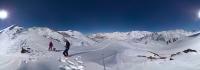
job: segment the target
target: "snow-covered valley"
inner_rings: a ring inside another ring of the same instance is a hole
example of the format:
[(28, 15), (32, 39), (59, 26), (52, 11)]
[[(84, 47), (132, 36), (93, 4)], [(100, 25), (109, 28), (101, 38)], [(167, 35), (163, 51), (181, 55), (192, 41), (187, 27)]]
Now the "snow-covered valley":
[[(48, 28), (42, 27), (33, 27), (28, 29), (21, 27), (12, 25), (12, 26), (6, 28), (0, 31), (0, 70), (200, 70), (200, 39), (199, 32), (193, 32), (182, 30), (174, 30), (158, 32), (139, 31), (123, 32), (103, 33), (99, 33), (86, 36), (80, 32), (71, 30), (65, 31), (55, 31)], [(64, 40), (68, 39), (71, 44), (72, 44), (70, 48), (69, 53), (70, 57), (65, 58), (62, 53), (64, 49), (65, 44)], [(57, 51), (48, 51), (48, 45), (50, 41), (53, 41), (54, 47)], [(30, 49), (30, 53), (20, 53), (22, 47)]]

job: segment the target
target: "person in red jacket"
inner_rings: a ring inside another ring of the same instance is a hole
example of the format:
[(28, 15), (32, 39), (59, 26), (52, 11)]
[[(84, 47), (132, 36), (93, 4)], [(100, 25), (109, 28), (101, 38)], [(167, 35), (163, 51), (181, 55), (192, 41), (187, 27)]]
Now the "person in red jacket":
[(47, 50), (52, 51), (53, 49), (53, 44), (51, 40), (49, 43), (49, 49)]

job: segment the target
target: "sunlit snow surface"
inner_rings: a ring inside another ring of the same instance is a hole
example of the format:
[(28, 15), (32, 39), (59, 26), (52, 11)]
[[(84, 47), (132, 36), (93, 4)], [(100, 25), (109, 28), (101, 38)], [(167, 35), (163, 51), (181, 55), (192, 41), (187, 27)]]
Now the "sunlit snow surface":
[[(110, 70), (199, 70), (200, 68), (200, 37), (198, 32), (190, 32), (182, 30), (177, 30), (157, 32), (138, 31), (126, 32), (103, 33), (99, 33), (86, 36), (79, 32), (70, 30), (66, 31), (55, 31), (48, 28), (36, 27), (25, 29), (21, 27), (15, 26), (11, 26), (7, 28), (0, 31), (0, 41), (1, 39), (0, 46), (1, 46), (0, 51), (0, 70), (105, 70), (103, 69)], [(62, 51), (66, 48), (64, 48), (65, 43), (64, 42), (65, 39), (68, 39), (72, 45), (69, 52), (71, 56), (66, 58), (62, 55)], [(53, 51), (48, 51), (48, 45), (49, 41), (53, 41), (54, 46), (57, 50), (57, 52)], [(20, 53), (21, 47), (31, 48), (31, 53), (23, 54)], [(192, 52), (184, 53), (183, 50), (191, 49), (197, 52)], [(172, 57), (170, 55), (178, 53)], [(160, 56), (156, 56), (154, 53), (158, 54)], [(156, 59), (150, 59), (150, 56), (154, 58)], [(165, 57), (164, 59), (160, 59), (161, 57)], [(170, 60), (170, 56), (172, 59), (174, 60)], [(170, 43), (166, 43), (170, 41)]]

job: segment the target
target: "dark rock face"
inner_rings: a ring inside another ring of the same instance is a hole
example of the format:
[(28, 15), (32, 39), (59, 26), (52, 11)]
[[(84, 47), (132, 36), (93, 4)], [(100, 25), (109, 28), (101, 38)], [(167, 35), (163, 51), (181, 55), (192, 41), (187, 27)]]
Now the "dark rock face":
[(195, 50), (191, 49), (187, 49), (182, 52), (186, 53), (193, 52), (198, 52)]
[(173, 57), (181, 54), (181, 52), (176, 52), (178, 53), (171, 54), (171, 56), (169, 57)]
[(168, 59), (170, 60), (174, 60), (173, 56), (174, 57), (180, 55), (184, 53), (197, 52), (196, 50), (191, 49), (187, 49), (180, 52), (177, 52), (170, 55), (170, 57), (165, 57), (161, 56), (158, 54), (154, 52), (148, 51), (148, 52), (153, 54), (153, 56), (151, 56), (139, 55), (136, 57), (143, 57), (148, 59), (151, 60), (164, 59), (170, 58)]

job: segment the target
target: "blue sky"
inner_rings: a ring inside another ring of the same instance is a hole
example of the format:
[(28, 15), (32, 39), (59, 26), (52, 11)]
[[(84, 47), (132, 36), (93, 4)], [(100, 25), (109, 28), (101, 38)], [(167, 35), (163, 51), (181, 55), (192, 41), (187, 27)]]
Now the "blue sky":
[(178, 29), (195, 30), (199, 30), (200, 21), (197, 17), (197, 14), (200, 9), (200, 0), (0, 0), (0, 9), (4, 9), (9, 11), (9, 18), (5, 20), (0, 20), (0, 28), (4, 28), (9, 25), (16, 24), (25, 27), (31, 27), (36, 26), (43, 27), (47, 27), (51, 28), (55, 30), (76, 30), (80, 31), (84, 33), (109, 32), (120, 31), (143, 30), (148, 31), (158, 31)]

